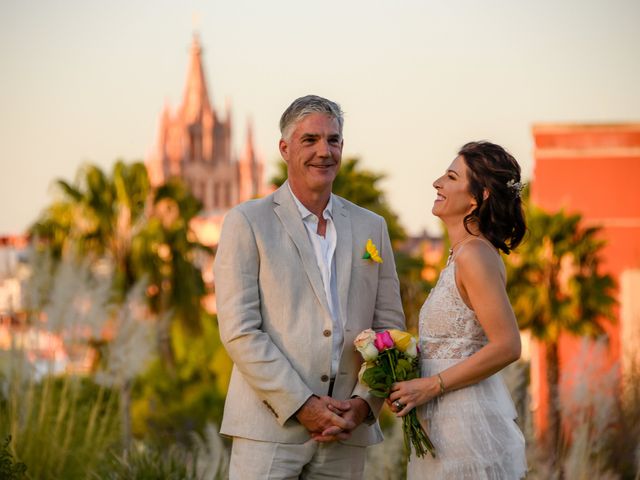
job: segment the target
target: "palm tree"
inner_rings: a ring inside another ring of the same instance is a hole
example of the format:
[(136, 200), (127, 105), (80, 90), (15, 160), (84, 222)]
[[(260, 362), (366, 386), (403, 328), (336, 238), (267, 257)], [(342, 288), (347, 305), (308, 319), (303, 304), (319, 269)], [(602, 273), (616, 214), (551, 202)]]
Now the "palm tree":
[(200, 211), (201, 205), (178, 179), (173, 179), (156, 189), (151, 188), (144, 163), (126, 164), (119, 160), (114, 166), (111, 175), (107, 175), (97, 166), (87, 165), (79, 171), (75, 185), (61, 180), (56, 181), (63, 197), (51, 204), (29, 231), (38, 245), (47, 249), (58, 259), (67, 251), (77, 257), (95, 261), (106, 259), (114, 265), (114, 300), (122, 302), (135, 284), (145, 277), (149, 283), (147, 293), (150, 307), (160, 320), (158, 327), (159, 352), (170, 372), (173, 362), (169, 332), (171, 320), (176, 319), (184, 323), (192, 332), (199, 329), (200, 298), (206, 293), (200, 270), (194, 262), (198, 251), (211, 253), (210, 249), (197, 241), (189, 228), (189, 222)]
[(598, 319), (603, 318), (613, 319), (612, 307), (615, 302), (612, 292), (615, 285), (611, 276), (600, 272), (600, 255), (605, 242), (599, 237), (599, 227), (584, 227), (580, 214), (567, 214), (562, 211), (549, 213), (527, 202), (528, 237), (518, 250), (507, 257), (508, 276), (509, 280), (508, 291), (520, 328), (530, 330), (533, 337), (545, 343), (546, 367), (546, 378), (549, 390), (548, 429), (546, 435), (546, 442), (552, 457), (552, 463), (557, 467), (557, 454), (561, 438), (561, 424), (558, 387), (559, 377), (558, 341), (562, 332), (594, 338), (605, 334)]
[[(155, 189), (151, 189), (145, 165), (141, 163), (126, 164), (118, 160), (109, 176), (96, 166), (88, 165), (81, 169), (74, 184), (60, 180), (56, 181), (62, 196), (46, 209), (30, 230), (35, 246), (51, 253), (53, 258), (59, 261), (67, 254), (81, 261), (100, 262), (106, 261), (113, 269), (112, 301), (117, 305), (123, 306), (133, 289), (143, 281), (147, 282), (146, 297), (150, 309), (158, 320), (156, 332), (159, 353), (166, 370), (171, 374), (175, 371), (175, 361), (171, 338), (171, 323), (179, 320), (192, 332), (200, 328), (200, 300), (206, 291), (200, 270), (194, 262), (197, 251), (211, 252), (208, 248), (198, 243), (189, 227), (189, 221), (200, 211), (200, 204), (177, 179)], [(124, 379), (119, 386), (123, 419), (123, 441), (126, 452), (131, 436), (130, 406), (132, 385), (130, 379)], [(105, 339), (99, 338), (88, 340), (98, 351), (107, 344)]]
[(197, 266), (197, 255), (201, 253), (212, 255), (212, 250), (198, 242), (189, 227), (189, 223), (197, 214), (201, 207), (200, 203), (179, 179), (172, 179), (154, 192), (150, 211), (146, 221), (131, 241), (131, 265), (138, 276), (145, 275), (149, 283), (147, 294), (152, 311), (158, 314), (159, 319), (158, 332), (158, 344), (161, 357), (170, 373), (174, 372), (175, 361), (170, 332), (172, 321), (176, 319), (191, 333), (200, 332), (201, 310), (200, 301), (206, 293), (201, 271)]
[[(145, 207), (150, 191), (150, 186), (144, 165), (140, 163), (126, 165), (122, 162), (117, 162), (110, 179), (98, 166), (86, 165), (79, 170), (75, 185), (59, 179), (56, 183), (61, 197), (45, 210), (41, 216), (30, 229), (30, 233), (41, 246), (45, 246), (58, 258), (67, 251), (82, 257), (88, 257), (95, 260), (106, 257), (115, 262), (121, 274), (126, 274), (126, 266), (127, 254), (136, 224), (143, 218)], [(125, 285), (131, 282), (125, 281)]]

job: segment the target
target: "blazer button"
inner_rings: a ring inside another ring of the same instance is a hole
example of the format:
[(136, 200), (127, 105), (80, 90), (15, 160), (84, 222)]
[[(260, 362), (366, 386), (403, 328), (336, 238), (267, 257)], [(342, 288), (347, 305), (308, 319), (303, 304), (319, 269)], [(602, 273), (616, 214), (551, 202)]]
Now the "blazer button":
[(321, 381), (323, 382), (327, 382), (329, 380), (329, 376), (327, 375), (322, 375), (321, 377)]
[(326, 328), (323, 332), (323, 335), (326, 337), (330, 337), (332, 333), (331, 334), (331, 330), (327, 329)]

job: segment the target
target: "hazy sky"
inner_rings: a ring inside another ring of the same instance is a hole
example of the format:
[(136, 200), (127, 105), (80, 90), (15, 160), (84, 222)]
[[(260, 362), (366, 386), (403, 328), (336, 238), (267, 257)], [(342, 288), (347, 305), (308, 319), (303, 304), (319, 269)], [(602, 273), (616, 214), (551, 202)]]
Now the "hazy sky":
[(279, 115), (295, 97), (314, 92), (340, 102), (346, 114), (345, 156), (360, 155), (363, 166), (389, 175), (383, 185), (393, 206), (411, 233), (439, 230), (429, 211), (435, 196), (431, 184), (467, 140), (488, 139), (504, 145), (518, 158), (528, 179), (533, 171), (531, 125), (538, 122), (615, 122), (640, 121), (640, 0), (585, 0), (337, 1), (310, 2), (289, 0), (254, 1), (236, 0), (219, 1), (61, 0), (39, 1), (1, 0), (0, 15), (0, 234), (22, 232), (52, 198), (51, 183), (56, 178), (72, 179), (81, 163), (90, 161), (109, 169), (116, 158), (143, 159), (155, 141), (159, 115), (165, 102), (176, 107), (182, 98), (194, 21), (204, 47), (204, 66), (214, 107), (222, 114), (227, 99), (231, 103), (236, 147), (243, 145), (248, 118), (253, 120), (256, 146), (266, 162), (268, 177), (274, 172), (277, 150)]

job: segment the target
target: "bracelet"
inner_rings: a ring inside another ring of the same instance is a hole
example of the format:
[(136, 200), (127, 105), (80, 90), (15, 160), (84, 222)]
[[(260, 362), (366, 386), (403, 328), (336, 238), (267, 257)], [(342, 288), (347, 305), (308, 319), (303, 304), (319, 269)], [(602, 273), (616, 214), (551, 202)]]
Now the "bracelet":
[(440, 373), (438, 373), (437, 376), (440, 388), (440, 395), (443, 395), (445, 392), (445, 386), (442, 378)]

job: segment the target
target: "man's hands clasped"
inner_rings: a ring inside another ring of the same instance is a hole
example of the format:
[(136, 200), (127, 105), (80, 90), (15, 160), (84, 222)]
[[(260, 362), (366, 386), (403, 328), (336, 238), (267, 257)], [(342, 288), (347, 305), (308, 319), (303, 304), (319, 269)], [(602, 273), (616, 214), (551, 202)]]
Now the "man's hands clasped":
[(298, 420), (310, 433), (312, 438), (318, 442), (330, 442), (349, 439), (352, 431), (365, 420), (369, 412), (369, 405), (362, 399), (357, 397), (343, 401), (337, 400), (328, 396), (319, 397), (314, 395), (309, 398), (296, 414)]

